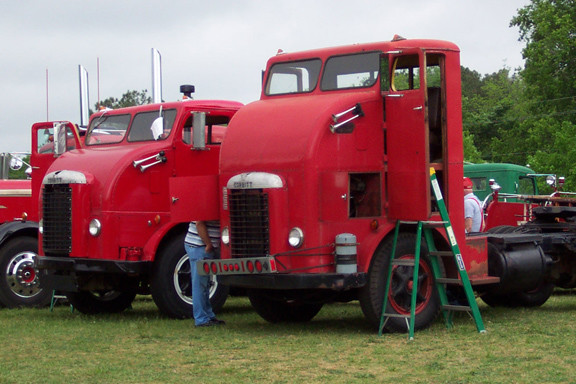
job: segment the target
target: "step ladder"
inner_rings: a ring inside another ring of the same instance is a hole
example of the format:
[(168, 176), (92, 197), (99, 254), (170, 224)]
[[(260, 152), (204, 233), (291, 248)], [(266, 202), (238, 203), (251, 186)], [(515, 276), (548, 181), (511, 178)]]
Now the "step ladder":
[[(431, 266), (437, 291), (440, 299), (441, 309), (447, 328), (452, 328), (454, 312), (467, 312), (471, 314), (479, 333), (486, 332), (471, 284), (451, 225), (450, 220), (436, 176), (434, 169), (430, 167), (430, 179), (442, 221), (406, 221), (398, 220), (395, 228), (390, 262), (388, 266), (379, 330), (380, 337), (387, 322), (392, 317), (405, 318), (409, 340), (414, 340), (415, 314), (417, 298), (420, 255), (421, 243), (423, 234), (429, 253)], [(387, 313), (386, 310), (391, 283), (392, 273), (394, 266), (412, 266), (413, 270), (410, 315)], [(414, 259), (395, 259), (396, 249), (399, 231), (401, 224), (412, 224), (417, 226)], [(467, 301), (467, 305), (451, 304), (448, 299), (445, 285), (451, 285), (462, 286)], [(451, 251), (438, 251), (435, 245), (432, 232), (434, 227), (443, 227), (450, 242)], [(441, 266), (441, 257), (450, 257), (455, 264), (459, 274), (459, 278), (445, 278)]]
[[(67, 300), (67, 296), (60, 294), (55, 290), (52, 291), (50, 307), (50, 312), (53, 312), (55, 304), (59, 301), (57, 300)], [(70, 304), (70, 312), (72, 313), (74, 312), (74, 308), (72, 304)]]

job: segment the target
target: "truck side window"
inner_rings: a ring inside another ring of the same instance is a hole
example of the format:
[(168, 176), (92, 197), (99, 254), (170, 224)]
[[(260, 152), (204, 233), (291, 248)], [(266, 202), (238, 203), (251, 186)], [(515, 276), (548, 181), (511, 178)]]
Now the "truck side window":
[[(53, 153), (54, 151), (54, 128), (47, 128), (38, 133), (37, 152), (38, 154)], [(71, 150), (76, 148), (76, 143), (74, 133), (68, 125), (66, 128), (66, 149)]]
[[(206, 145), (217, 145), (222, 143), (230, 118), (226, 116), (206, 115)], [(182, 133), (182, 139), (185, 144), (192, 145), (193, 116), (190, 116), (185, 123)]]
[(536, 180), (532, 177), (520, 177), (518, 183), (519, 181), (518, 189), (517, 193), (527, 195), (532, 195), (536, 194), (535, 181)]
[(391, 87), (393, 91), (400, 91), (416, 89), (420, 89), (420, 78), (419, 59), (417, 55), (407, 55), (398, 57), (395, 61), (392, 73)]

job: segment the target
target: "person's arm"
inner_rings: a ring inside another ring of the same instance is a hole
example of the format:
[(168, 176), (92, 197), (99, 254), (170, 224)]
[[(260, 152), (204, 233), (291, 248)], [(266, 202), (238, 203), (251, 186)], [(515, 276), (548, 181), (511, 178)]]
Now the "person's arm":
[(467, 217), (466, 219), (465, 217), (465, 231), (466, 233), (470, 233), (472, 228), (473, 220), (471, 217)]
[(204, 221), (196, 221), (196, 227), (199, 235), (206, 247), (205, 248), (205, 253), (209, 253), (213, 252), (213, 248), (208, 232), (206, 225)]

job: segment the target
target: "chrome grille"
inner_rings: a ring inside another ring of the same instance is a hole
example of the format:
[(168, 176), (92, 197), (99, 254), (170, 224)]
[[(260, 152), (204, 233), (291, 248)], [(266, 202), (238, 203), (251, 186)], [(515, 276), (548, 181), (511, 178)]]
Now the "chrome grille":
[(241, 190), (229, 190), (230, 228), (230, 238), (232, 255), (235, 258), (265, 256), (269, 254), (269, 214), (268, 195), (257, 189), (243, 189)]
[(72, 244), (71, 234), (72, 230), (72, 190), (68, 184), (48, 184), (44, 186), (43, 197), (43, 248), (46, 255), (56, 255), (69, 254), (71, 250)]

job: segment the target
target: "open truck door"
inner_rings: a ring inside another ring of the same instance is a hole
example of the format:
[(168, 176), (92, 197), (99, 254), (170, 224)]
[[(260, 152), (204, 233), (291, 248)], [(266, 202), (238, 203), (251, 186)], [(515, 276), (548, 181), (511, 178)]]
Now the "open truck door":
[(429, 173), (428, 132), (426, 68), (426, 57), (423, 51), (419, 49), (407, 49), (402, 51), (389, 53), (390, 71), (388, 89), (383, 91), (386, 117), (387, 156), (388, 162), (387, 188), (389, 217), (393, 219), (416, 220), (427, 220), (430, 214), (430, 186)]
[(446, 187), (445, 171), (447, 170), (447, 147), (446, 104), (445, 55), (441, 53), (432, 53), (417, 49), (406, 49), (391, 53), (383, 58), (383, 65), (388, 60), (390, 71), (388, 77), (382, 76), (382, 84), (386, 118), (388, 173), (387, 177), (389, 214), (392, 219), (421, 220), (428, 219), (433, 208), (430, 186), (430, 167), (434, 168), (440, 185), (446, 195), (450, 192)]

